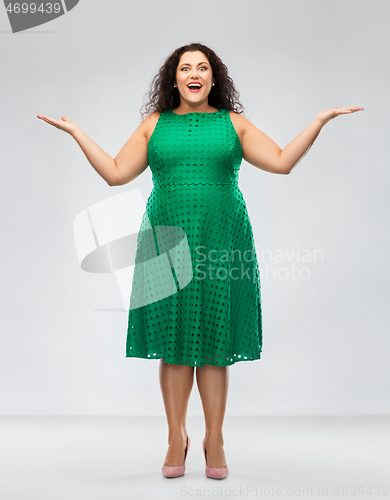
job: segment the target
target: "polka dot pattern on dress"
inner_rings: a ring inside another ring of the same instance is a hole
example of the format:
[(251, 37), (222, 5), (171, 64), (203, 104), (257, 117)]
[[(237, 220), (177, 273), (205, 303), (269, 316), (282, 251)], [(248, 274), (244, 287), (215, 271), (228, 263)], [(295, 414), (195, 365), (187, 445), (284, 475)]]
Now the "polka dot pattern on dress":
[(242, 160), (242, 147), (227, 110), (220, 109), (213, 113), (190, 113), (179, 115), (170, 110), (161, 113), (148, 145), (148, 157), (154, 186), (148, 199), (138, 238), (127, 331), (126, 356), (150, 359), (164, 358), (166, 363), (193, 366), (228, 366), (240, 361), (260, 359), (263, 345), (260, 277), (251, 224), (244, 199), (238, 185), (238, 176)]

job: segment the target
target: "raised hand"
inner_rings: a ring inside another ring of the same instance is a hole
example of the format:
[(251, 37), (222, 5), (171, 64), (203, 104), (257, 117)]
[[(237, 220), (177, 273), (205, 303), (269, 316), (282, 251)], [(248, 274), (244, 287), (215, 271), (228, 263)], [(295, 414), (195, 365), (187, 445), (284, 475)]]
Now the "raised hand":
[(77, 130), (79, 130), (79, 126), (76, 122), (69, 119), (65, 116), (61, 116), (61, 120), (57, 120), (49, 118), (44, 115), (38, 114), (37, 117), (45, 121), (51, 125), (68, 133), (71, 135)]
[(362, 107), (347, 107), (339, 108), (341, 107), (336, 107), (330, 110), (325, 110), (320, 112), (317, 117), (322, 123), (324, 125), (329, 121), (334, 118), (342, 114), (346, 114), (353, 113), (355, 112), (364, 110), (364, 108)]

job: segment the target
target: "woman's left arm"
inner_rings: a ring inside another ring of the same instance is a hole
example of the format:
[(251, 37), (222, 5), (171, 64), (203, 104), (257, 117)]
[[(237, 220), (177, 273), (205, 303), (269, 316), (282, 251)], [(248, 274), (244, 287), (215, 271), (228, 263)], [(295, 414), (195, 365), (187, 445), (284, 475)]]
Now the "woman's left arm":
[(361, 107), (347, 107), (341, 108), (337, 107), (330, 110), (321, 111), (309, 126), (305, 129), (283, 149), (282, 149), (271, 139), (256, 127), (246, 118), (242, 117), (243, 121), (243, 155), (244, 159), (256, 167), (272, 173), (283, 174), (289, 174), (307, 153), (318, 136), (323, 126), (329, 121), (339, 115), (356, 112), (365, 109)]
[(330, 110), (321, 111), (309, 126), (305, 129), (292, 141), (282, 150), (281, 157), (281, 169), (288, 175), (307, 153), (318, 136), (323, 126), (329, 121), (339, 115), (353, 113), (365, 108), (353, 107), (347, 107), (341, 108), (337, 107)]

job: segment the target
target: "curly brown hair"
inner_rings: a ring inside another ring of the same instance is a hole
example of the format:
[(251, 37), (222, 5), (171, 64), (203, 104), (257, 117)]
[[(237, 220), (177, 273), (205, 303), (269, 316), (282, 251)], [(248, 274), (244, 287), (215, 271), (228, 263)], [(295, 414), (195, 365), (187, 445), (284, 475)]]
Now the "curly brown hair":
[[(201, 51), (207, 58), (211, 66), (215, 83), (210, 92), (208, 98), (209, 105), (217, 108), (221, 108), (233, 111), (237, 113), (242, 113), (244, 109), (238, 98), (239, 94), (235, 88), (233, 81), (228, 75), (228, 69), (225, 65), (212, 49), (200, 43), (191, 43), (175, 49), (168, 57), (159, 71), (154, 77), (151, 83), (151, 90), (146, 94), (149, 100), (140, 110), (142, 118), (147, 115), (155, 111), (160, 112), (178, 107), (180, 103), (180, 95), (177, 88), (174, 88), (177, 67), (179, 63), (181, 55), (186, 52)], [(144, 112), (141, 111), (145, 108)]]

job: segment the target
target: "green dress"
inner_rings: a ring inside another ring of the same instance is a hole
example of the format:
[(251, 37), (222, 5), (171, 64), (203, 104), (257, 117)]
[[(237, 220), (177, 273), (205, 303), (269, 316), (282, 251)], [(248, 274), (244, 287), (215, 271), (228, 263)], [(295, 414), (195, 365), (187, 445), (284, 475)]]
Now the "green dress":
[(237, 362), (260, 359), (262, 350), (262, 321), (260, 276), (251, 224), (244, 199), (238, 185), (238, 175), (242, 160), (242, 147), (230, 117), (229, 110), (221, 109), (212, 113), (193, 112), (179, 115), (171, 109), (161, 112), (148, 145), (148, 160), (152, 172), (153, 188), (148, 199), (138, 235), (128, 321), (126, 348), (126, 357), (153, 359), (164, 358), (166, 363), (193, 366), (228, 366)]

